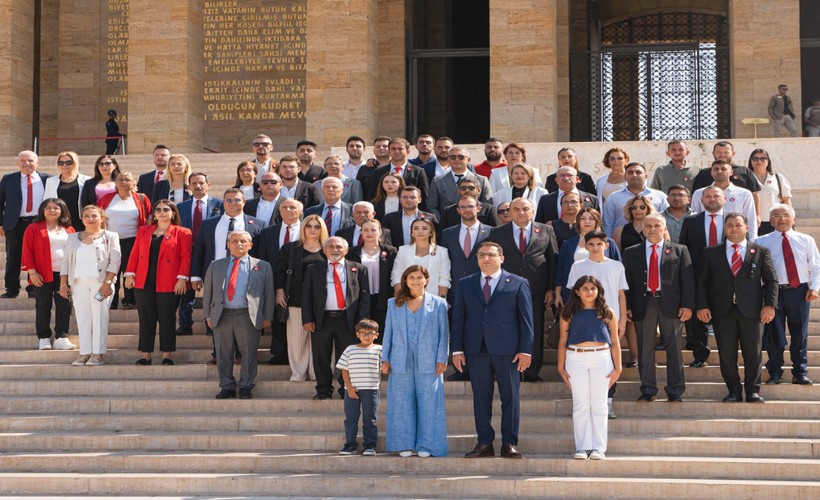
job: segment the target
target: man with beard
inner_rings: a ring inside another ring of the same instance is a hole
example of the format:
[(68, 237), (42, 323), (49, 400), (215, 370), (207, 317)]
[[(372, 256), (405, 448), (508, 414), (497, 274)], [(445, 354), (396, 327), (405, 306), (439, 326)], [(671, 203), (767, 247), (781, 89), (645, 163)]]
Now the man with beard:
[(301, 202), (305, 210), (306, 209), (321, 203), (321, 194), (317, 187), (310, 183), (299, 180), (298, 175), (299, 170), (298, 159), (293, 156), (286, 156), (280, 159), (279, 166), (279, 175), (281, 179), (280, 195), (287, 199), (295, 199)]
[(257, 167), (257, 178), (261, 178), (267, 171), (275, 170), (278, 164), (274, 161), (272, 159), (273, 146), (272, 141), (267, 135), (259, 134), (254, 139), (252, 146), (252, 150), (255, 155), (255, 163)]
[(155, 166), (155, 170), (150, 172), (145, 173), (139, 176), (137, 183), (137, 191), (150, 197), (152, 195), (154, 186), (158, 182), (167, 179), (166, 172), (171, 153), (168, 147), (164, 145), (156, 145), (153, 151), (153, 162)]
[(348, 161), (344, 163), (343, 170), (343, 175), (351, 179), (357, 179), (357, 176), (360, 170), (365, 164), (363, 157), (365, 146), (364, 139), (358, 136), (350, 136), (346, 142), (346, 151), (349, 157)]
[(327, 177), (327, 173), (322, 166), (314, 164), (317, 154), (317, 146), (314, 142), (307, 140), (302, 140), (297, 143), (297, 154), (300, 170), (298, 174), (299, 179), (305, 182), (312, 183), (320, 179)]
[(484, 147), (485, 161), (478, 164), (474, 165), (474, 170), (476, 174), (489, 178), (493, 169), (508, 166), (503, 156), (503, 143), (499, 140), (495, 138), (488, 138)]

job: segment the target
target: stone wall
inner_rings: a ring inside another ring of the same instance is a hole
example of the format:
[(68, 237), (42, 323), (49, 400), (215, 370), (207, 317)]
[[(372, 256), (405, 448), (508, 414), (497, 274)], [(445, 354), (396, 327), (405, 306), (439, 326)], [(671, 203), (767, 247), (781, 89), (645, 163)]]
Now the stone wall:
[(32, 0), (0, 0), (0, 93), (0, 151), (9, 153), (31, 148), (31, 138), (33, 106), (33, 94), (32, 89), (33, 75), (34, 27), (33, 28), (34, 5)]

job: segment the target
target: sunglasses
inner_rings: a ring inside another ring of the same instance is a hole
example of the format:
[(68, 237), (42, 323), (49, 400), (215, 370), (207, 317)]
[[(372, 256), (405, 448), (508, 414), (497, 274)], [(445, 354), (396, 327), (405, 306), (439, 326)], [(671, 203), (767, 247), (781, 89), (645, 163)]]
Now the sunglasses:
[(266, 147), (271, 145), (271, 143), (261, 142), (255, 142), (251, 145), (253, 145), (253, 147)]
[(755, 156), (750, 159), (753, 161), (761, 162), (763, 161), (767, 161), (770, 159), (767, 157), (759, 156)]
[(508, 208), (504, 208), (506, 209), (498, 209), (497, 212), (499, 214), (505, 214), (510, 212), (510, 209)]
[(629, 208), (631, 211), (642, 210), (647, 210), (647, 207), (645, 206), (632, 206)]
[(71, 159), (63, 161), (59, 160), (58, 159), (57, 164), (59, 166), (69, 166), (74, 164), (74, 161)]
[(450, 155), (447, 157), (451, 160), (463, 160), (467, 158), (467, 156), (465, 155)]
[(165, 213), (168, 212), (172, 212), (172, 209), (169, 207), (158, 207), (154, 209), (154, 212), (161, 212)]
[(274, 185), (278, 184), (279, 181), (274, 179), (270, 180), (264, 180), (260, 181), (261, 184), (266, 185)]
[(113, 162), (109, 161), (99, 162), (99, 166), (112, 166), (113, 164)]

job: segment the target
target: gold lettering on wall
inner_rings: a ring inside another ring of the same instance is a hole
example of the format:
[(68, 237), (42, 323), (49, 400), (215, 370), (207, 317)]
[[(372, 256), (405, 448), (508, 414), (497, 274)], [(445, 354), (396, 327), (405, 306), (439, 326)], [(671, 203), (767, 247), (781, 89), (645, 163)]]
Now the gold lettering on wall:
[(106, 57), (100, 57), (102, 66), (100, 71), (103, 81), (100, 86), (102, 101), (107, 108), (115, 109), (118, 113), (118, 122), (127, 122), (128, 64), (128, 45), (129, 33), (128, 29), (129, 13), (129, 0), (109, 0), (104, 5), (102, 13), (101, 46)]

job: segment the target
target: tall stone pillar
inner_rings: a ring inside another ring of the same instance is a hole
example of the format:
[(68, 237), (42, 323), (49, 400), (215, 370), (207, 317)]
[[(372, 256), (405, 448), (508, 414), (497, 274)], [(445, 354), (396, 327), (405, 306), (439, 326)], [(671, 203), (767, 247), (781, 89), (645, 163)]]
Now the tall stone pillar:
[(204, 73), (202, 19), (203, 2), (196, 0), (131, 0), (129, 18), (128, 101), (129, 124), (127, 145), (129, 153), (150, 153), (157, 143), (167, 144), (174, 151), (186, 153), (203, 153), (203, 77)]
[(369, 142), (376, 133), (379, 105), (378, 73), (379, 41), (379, 0), (307, 0), (307, 26), (306, 135), (324, 150), (334, 146), (344, 145), (346, 138), (351, 135), (359, 135)]
[(32, 148), (34, 41), (34, 0), (0, 0), (0, 94), (0, 155), (16, 155), (20, 150)]
[(491, 135), (502, 138), (507, 141), (534, 142), (550, 142), (557, 139), (557, 109), (558, 79), (556, 46), (557, 18), (556, 0), (518, 0), (512, 4), (503, 0), (490, 0), (490, 75)]
[[(743, 118), (766, 118), (769, 98), (777, 92), (777, 86), (782, 83), (789, 85), (789, 93), (794, 105), (798, 130), (801, 125), (801, 80), (799, 22), (800, 0), (781, 0), (774, 2), (755, 0), (728, 0), (728, 15), (730, 34), (732, 132), (733, 137), (744, 138), (754, 137), (754, 126), (741, 124)], [(772, 125), (758, 126), (758, 135), (762, 137), (773, 136)]]

